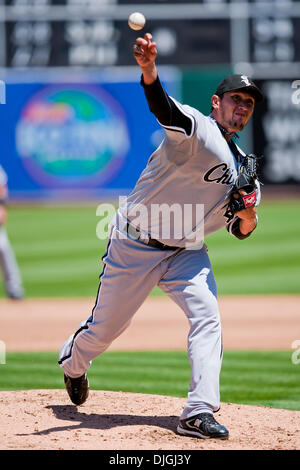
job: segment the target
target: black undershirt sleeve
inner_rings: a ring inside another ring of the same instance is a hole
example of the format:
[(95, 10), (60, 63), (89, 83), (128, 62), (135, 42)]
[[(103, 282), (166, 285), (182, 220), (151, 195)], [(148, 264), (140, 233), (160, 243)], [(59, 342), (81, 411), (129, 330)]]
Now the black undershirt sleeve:
[(172, 99), (168, 96), (161, 84), (159, 76), (152, 85), (145, 85), (142, 74), (141, 81), (141, 85), (143, 86), (145, 95), (147, 100), (150, 111), (153, 113), (158, 120), (160, 124), (167, 126), (178, 127), (184, 129), (187, 135), (190, 135), (192, 128), (192, 123), (191, 118), (181, 112), (179, 108), (175, 104)]

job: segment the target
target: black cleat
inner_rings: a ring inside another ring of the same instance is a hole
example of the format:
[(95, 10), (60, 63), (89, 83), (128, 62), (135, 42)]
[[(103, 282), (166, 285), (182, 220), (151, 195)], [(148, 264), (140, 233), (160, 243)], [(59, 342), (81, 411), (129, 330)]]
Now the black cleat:
[(86, 374), (84, 374), (77, 378), (73, 378), (69, 377), (64, 374), (64, 380), (67, 392), (71, 400), (74, 404), (78, 406), (84, 403), (88, 397), (89, 393), (89, 385), (88, 380)]
[(208, 438), (213, 438), (226, 439), (229, 437), (229, 433), (227, 429), (216, 421), (212, 414), (208, 413), (201, 413), (191, 417), (180, 421), (180, 422), (177, 428), (177, 432), (182, 435), (201, 438), (205, 439)]

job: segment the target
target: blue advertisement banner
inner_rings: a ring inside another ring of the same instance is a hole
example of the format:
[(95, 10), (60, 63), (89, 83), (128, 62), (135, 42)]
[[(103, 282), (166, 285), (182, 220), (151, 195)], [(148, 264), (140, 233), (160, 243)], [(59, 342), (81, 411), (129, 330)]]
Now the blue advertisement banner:
[[(5, 85), (5, 102), (0, 107), (1, 151), (0, 162), (8, 176), (8, 185), (11, 199), (87, 199), (101, 197), (114, 198), (121, 194), (126, 195), (133, 188), (149, 157), (163, 138), (163, 131), (148, 107), (140, 81), (140, 71), (135, 67), (128, 71), (113, 70), (104, 74), (92, 72), (78, 75), (73, 71), (41, 72), (5, 74), (3, 78)], [(170, 68), (161, 73), (161, 78), (169, 94), (179, 99), (180, 76), (177, 70)]]

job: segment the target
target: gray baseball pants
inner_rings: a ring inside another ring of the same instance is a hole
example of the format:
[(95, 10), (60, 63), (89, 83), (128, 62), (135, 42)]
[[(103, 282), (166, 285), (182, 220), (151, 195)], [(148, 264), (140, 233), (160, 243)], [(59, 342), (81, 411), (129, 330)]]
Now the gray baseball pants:
[(77, 331), (63, 345), (59, 353), (59, 363), (66, 375), (75, 378), (85, 373), (91, 364), (92, 360), (105, 351), (110, 345), (129, 325), (133, 316), (153, 289), (157, 285), (172, 299), (178, 304), (185, 314), (189, 323), (188, 343), (187, 347), (191, 368), (191, 378), (187, 402), (181, 414), (182, 419), (192, 416), (201, 412), (215, 412), (220, 408), (219, 385), (219, 377), (222, 359), (222, 343), (220, 319), (217, 298), (216, 284), (205, 245), (200, 250), (190, 250), (166, 251), (151, 247), (141, 241), (129, 237), (118, 239), (119, 230), (114, 226), (103, 261), (104, 267), (94, 309), (89, 319), (81, 324)]
[(21, 277), (18, 264), (12, 247), (7, 234), (5, 226), (0, 225), (0, 266), (2, 270), (4, 279), (5, 287), (7, 293), (10, 297), (19, 298), (23, 297), (24, 293)]

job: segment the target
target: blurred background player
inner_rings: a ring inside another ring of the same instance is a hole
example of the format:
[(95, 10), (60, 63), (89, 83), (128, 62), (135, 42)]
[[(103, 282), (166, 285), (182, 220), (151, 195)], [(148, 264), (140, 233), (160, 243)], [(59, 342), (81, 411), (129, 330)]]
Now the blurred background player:
[(13, 299), (22, 299), (24, 296), (24, 290), (18, 264), (14, 252), (7, 234), (5, 225), (7, 220), (7, 212), (6, 205), (8, 197), (7, 176), (1, 165), (0, 166), (0, 265), (3, 275), (7, 296)]

